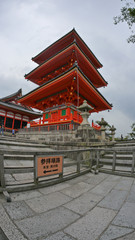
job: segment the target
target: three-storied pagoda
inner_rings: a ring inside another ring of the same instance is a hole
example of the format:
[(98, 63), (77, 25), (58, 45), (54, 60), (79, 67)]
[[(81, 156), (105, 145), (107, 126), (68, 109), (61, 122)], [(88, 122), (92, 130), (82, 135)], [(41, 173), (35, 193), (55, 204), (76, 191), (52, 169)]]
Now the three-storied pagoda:
[(78, 34), (74, 28), (73, 30), (48, 47), (32, 59), (32, 60), (38, 64), (36, 68), (29, 73), (25, 75), (25, 78), (37, 84), (39, 86), (37, 88), (25, 95), (20, 98), (19, 102), (26, 105), (43, 111), (43, 118), (40, 124), (45, 125), (55, 125), (59, 126), (64, 123), (68, 123), (69, 125), (74, 122), (74, 124), (80, 124), (82, 120), (78, 107), (82, 104), (85, 99), (91, 107), (91, 112), (97, 112), (105, 110), (111, 109), (112, 106), (108, 102), (101, 94), (97, 89), (101, 87), (107, 86), (107, 83), (101, 75), (98, 70), (102, 65), (95, 56)]

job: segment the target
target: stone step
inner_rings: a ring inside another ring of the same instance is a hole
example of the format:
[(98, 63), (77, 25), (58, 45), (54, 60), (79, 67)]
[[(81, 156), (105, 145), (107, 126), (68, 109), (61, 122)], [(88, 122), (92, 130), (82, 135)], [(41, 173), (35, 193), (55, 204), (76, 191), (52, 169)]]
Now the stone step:
[(4, 160), (4, 167), (7, 168), (16, 168), (20, 167), (18, 168), (22, 167), (21, 168), (26, 167), (30, 168), (28, 167), (33, 167), (34, 163), (33, 165), (33, 161), (27, 160), (28, 161), (24, 160), (26, 161), (22, 160), (9, 160), (11, 161), (7, 160)]
[(12, 141), (16, 142), (29, 143), (33, 143), (38, 144), (38, 143), (36, 140), (32, 140), (23, 138), (18, 138), (15, 136), (11, 137), (13, 136), (3, 136), (1, 139), (1, 140), (6, 141)]
[(19, 142), (6, 140), (6, 141), (2, 139), (0, 139), (0, 145), (8, 145), (12, 146), (10, 145), (14, 146), (18, 146), (33, 147), (40, 147), (38, 148), (43, 147), (47, 147), (47, 146), (43, 144), (31, 143)]
[[(131, 167), (129, 166), (128, 168), (128, 165), (125, 169), (125, 166), (116, 166), (115, 171), (120, 172), (118, 173), (123, 172), (125, 172), (130, 173), (131, 171)], [(112, 171), (112, 166), (110, 165), (105, 165), (101, 168), (101, 172), (103, 170), (108, 170)], [(135, 172), (135, 171), (134, 170), (134, 172)]]
[(114, 145), (117, 147), (124, 147), (124, 146), (128, 147), (132, 146), (130, 147), (134, 146), (135, 148), (135, 141), (122, 141), (118, 142)]
[[(132, 160), (120, 160), (116, 159), (116, 167), (117, 165), (120, 166), (131, 166), (132, 164)], [(111, 159), (100, 159), (100, 163), (104, 165), (112, 165), (113, 164), (113, 160)]]
[[(130, 154), (124, 155), (126, 154), (118, 154), (117, 153), (116, 158), (119, 159), (123, 160), (121, 159), (126, 160), (131, 160), (133, 156), (131, 155), (133, 154), (128, 155)], [(106, 154), (103, 156), (101, 156), (101, 159), (113, 159), (113, 154)]]
[(24, 155), (12, 154), (14, 155), (8, 154), (4, 154), (4, 160), (33, 160), (34, 159), (34, 155)]

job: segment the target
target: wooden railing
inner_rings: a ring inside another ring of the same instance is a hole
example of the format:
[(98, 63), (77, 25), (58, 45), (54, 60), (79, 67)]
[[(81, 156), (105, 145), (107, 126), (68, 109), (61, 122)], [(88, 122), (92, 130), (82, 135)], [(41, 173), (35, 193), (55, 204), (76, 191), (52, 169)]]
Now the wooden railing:
[[(99, 171), (107, 173), (111, 173), (115, 174), (135, 177), (135, 148), (91, 148), (87, 149), (83, 149), (69, 150), (46, 152), (30, 152), (23, 151), (19, 152), (15, 151), (6, 151), (6, 154), (4, 151), (0, 151), (0, 192), (6, 191), (10, 192), (17, 191), (28, 190), (50, 185), (62, 182), (86, 173), (90, 172), (98, 173)], [(50, 176), (45, 176), (42, 178), (37, 178), (37, 164), (36, 160), (38, 156), (42, 156), (46, 157), (53, 156), (59, 156), (63, 156), (63, 172), (59, 174)], [(125, 158), (125, 164), (123, 164), (124, 171), (117, 169), (117, 166), (121, 166), (120, 165), (117, 159), (117, 155), (121, 152), (125, 153), (129, 152), (132, 158), (129, 164)], [(111, 152), (114, 155), (108, 169), (102, 164), (104, 155)], [(17, 166), (15, 162), (17, 162), (17, 155), (25, 157), (23, 166)], [(10, 180), (8, 182), (8, 176), (15, 176), (17, 173), (18, 177), (14, 181)], [(26, 179), (25, 174), (32, 177)], [(7, 155), (12, 157), (7, 161)], [(6, 166), (6, 161), (12, 162)], [(21, 175), (21, 181), (17, 180)], [(27, 162), (31, 165), (25, 164)], [(127, 162), (129, 167), (127, 169)], [(23, 174), (25, 176), (22, 178)]]
[(52, 124), (48, 125), (50, 124), (42, 125), (32, 126), (29, 128), (24, 128), (19, 130), (20, 134), (22, 132), (31, 132), (35, 131), (39, 132), (42, 131), (46, 132), (51, 131), (61, 131), (74, 130), (78, 128), (79, 124), (77, 123), (69, 124), (71, 123), (64, 123), (60, 124), (54, 124), (50, 125)]
[[(100, 169), (101, 172), (111, 173), (119, 175), (122, 175), (135, 177), (135, 147), (112, 147), (114, 148), (109, 148), (103, 149), (98, 162), (102, 167)], [(109, 155), (107, 154), (111, 154), (111, 157), (106, 160), (106, 162), (105, 163), (104, 156)]]
[[(41, 152), (20, 151), (18, 152), (16, 151), (6, 150), (6, 154), (4, 151), (0, 151), (0, 192), (5, 190), (9, 192), (27, 190), (33, 189), (44, 186), (47, 186), (64, 181), (75, 177), (88, 172), (91, 170), (91, 163), (92, 161), (90, 153), (90, 149), (85, 149), (77, 150), (79, 149), (75, 150), (57, 151), (45, 152), (47, 151)], [(51, 156), (56, 156), (60, 154), (63, 158), (63, 172), (59, 174), (50, 176), (46, 176), (42, 178), (38, 178), (37, 175), (37, 165), (36, 160), (38, 156), (48, 157)], [(22, 157), (21, 163), (23, 160), (23, 166), (21, 166), (17, 165), (18, 156), (18, 155)], [(16, 179), (16, 180), (12, 181), (12, 178), (17, 175), (19, 176)], [(31, 176), (28, 180), (28, 182), (25, 176), (26, 175), (31, 175)], [(7, 155), (11, 157), (7, 161)], [(17, 180), (21, 176), (21, 181)], [(22, 179), (22, 175), (24, 175), (24, 179)], [(9, 180), (8, 179), (9, 176), (11, 176)], [(27, 164), (25, 163), (29, 163), (29, 165)], [(8, 164), (5, 163), (8, 162)]]

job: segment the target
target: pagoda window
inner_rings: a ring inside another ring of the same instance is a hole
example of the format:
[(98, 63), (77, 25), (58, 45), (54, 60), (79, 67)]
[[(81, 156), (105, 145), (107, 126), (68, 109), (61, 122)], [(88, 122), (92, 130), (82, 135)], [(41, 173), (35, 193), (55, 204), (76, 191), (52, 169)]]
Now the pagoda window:
[(6, 112), (4, 110), (0, 109), (0, 114), (1, 116), (5, 116)]
[(12, 118), (14, 118), (14, 114), (11, 112), (7, 112), (7, 117)]
[(66, 109), (63, 109), (62, 112), (62, 114), (60, 115), (65, 116), (66, 114)]
[(71, 109), (71, 114), (74, 115), (74, 110)]
[(45, 119), (48, 119), (49, 117), (48, 113), (45, 114)]
[(7, 117), (6, 119), (6, 123), (5, 127), (10, 128), (12, 128), (13, 120), (13, 118), (11, 118)]
[(23, 121), (25, 122), (29, 122), (29, 117), (25, 116), (23, 116)]
[(21, 120), (21, 115), (20, 114), (16, 114), (15, 117), (15, 119)]
[(14, 126), (15, 129), (19, 129), (21, 124), (21, 120), (15, 119)]

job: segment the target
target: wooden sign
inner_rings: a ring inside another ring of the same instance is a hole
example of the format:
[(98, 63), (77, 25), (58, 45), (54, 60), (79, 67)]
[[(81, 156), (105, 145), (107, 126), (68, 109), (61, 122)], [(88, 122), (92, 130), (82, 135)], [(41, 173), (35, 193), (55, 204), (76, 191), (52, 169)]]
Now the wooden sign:
[(41, 156), (37, 157), (37, 163), (36, 161), (37, 167), (37, 177), (41, 177), (50, 175), (59, 174), (63, 172), (63, 157), (61, 156)]

